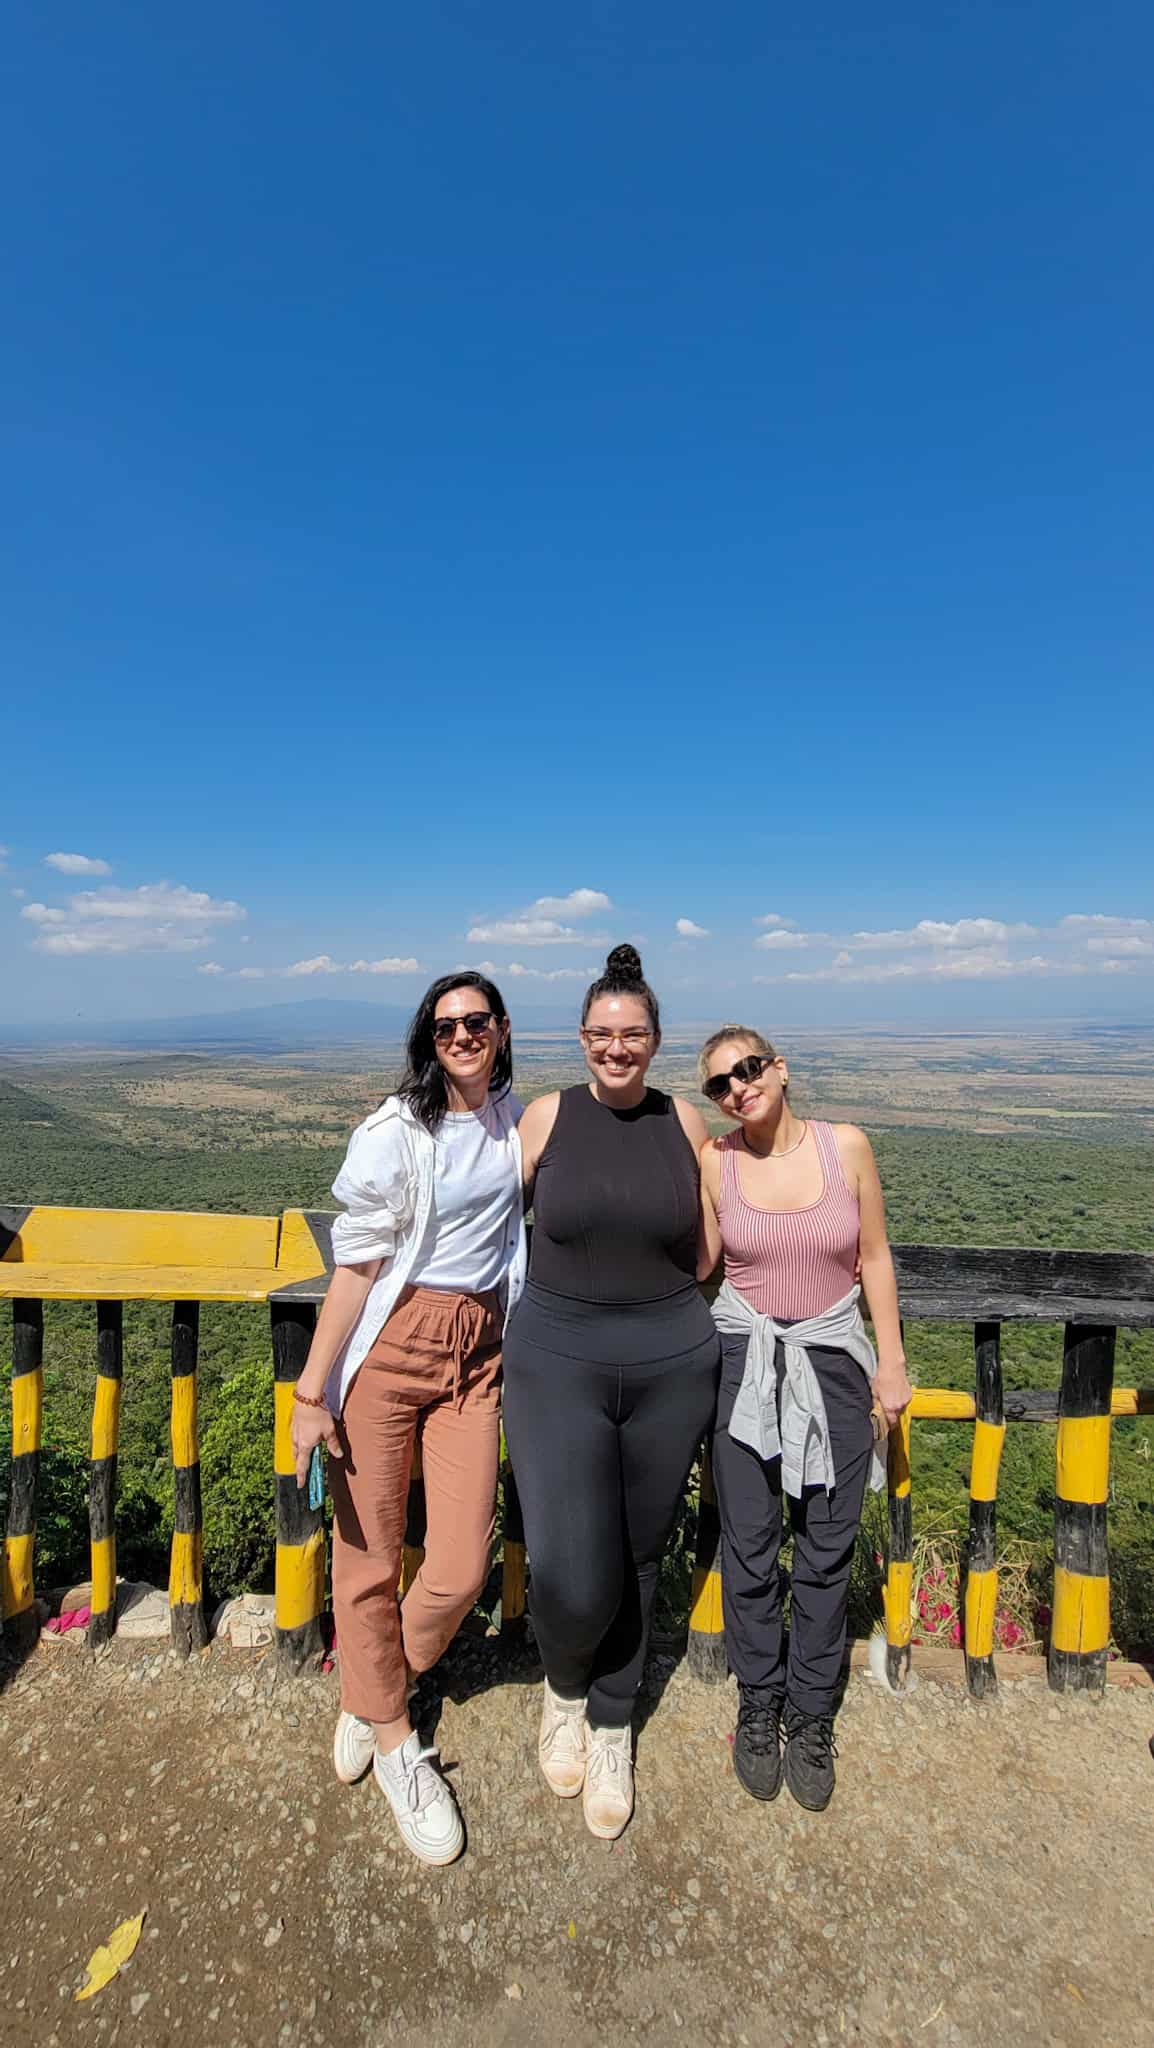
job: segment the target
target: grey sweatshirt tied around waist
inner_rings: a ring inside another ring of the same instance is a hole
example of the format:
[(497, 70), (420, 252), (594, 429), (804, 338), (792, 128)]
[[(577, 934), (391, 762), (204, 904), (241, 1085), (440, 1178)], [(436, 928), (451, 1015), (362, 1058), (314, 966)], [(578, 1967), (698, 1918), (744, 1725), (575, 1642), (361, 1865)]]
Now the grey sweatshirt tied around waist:
[[(711, 1313), (720, 1332), (749, 1338), (745, 1369), (729, 1422), (729, 1435), (767, 1460), (781, 1456), (783, 1491), (798, 1499), (807, 1485), (833, 1491), (835, 1478), (824, 1399), (807, 1347), (838, 1349), (854, 1358), (871, 1384), (877, 1372), (876, 1354), (866, 1334), (859, 1307), (860, 1287), (855, 1285), (846, 1296), (818, 1316), (783, 1325), (756, 1310), (727, 1280), (717, 1294)], [(878, 1490), (885, 1484), (885, 1463), (875, 1447), (870, 1478), (871, 1489)], [(777, 1340), (783, 1342), (785, 1370), (779, 1406), (775, 1362)]]

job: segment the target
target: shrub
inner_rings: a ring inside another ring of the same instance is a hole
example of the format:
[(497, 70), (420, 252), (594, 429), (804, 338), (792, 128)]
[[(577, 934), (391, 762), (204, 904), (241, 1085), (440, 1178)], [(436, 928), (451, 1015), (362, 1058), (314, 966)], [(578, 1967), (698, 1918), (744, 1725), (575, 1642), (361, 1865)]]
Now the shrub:
[(275, 1483), (273, 1475), (274, 1412), (273, 1374), (270, 1362), (253, 1362), (243, 1366), (220, 1385), (201, 1443), (201, 1471), (204, 1512), (204, 1549), (206, 1582), (216, 1596), (271, 1588), (275, 1545)]

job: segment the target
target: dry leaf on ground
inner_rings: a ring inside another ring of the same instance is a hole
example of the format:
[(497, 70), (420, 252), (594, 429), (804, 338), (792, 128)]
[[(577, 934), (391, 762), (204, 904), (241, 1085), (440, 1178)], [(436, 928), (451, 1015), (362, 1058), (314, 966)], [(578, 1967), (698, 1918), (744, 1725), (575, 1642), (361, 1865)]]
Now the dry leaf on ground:
[(138, 1915), (119, 1924), (110, 1937), (108, 1943), (97, 1947), (87, 1964), (87, 1981), (74, 1995), (77, 2001), (88, 1999), (105, 1986), (119, 1971), (121, 1967), (133, 1954), (139, 1941), (146, 1913), (147, 1908)]

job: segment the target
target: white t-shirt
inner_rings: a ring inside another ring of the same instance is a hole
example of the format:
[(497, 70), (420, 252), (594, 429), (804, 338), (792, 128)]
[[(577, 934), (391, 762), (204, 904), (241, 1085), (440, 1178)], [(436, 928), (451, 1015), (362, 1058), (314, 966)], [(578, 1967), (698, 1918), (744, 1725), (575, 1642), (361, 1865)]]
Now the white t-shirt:
[[(436, 1135), (433, 1195), (434, 1224), (430, 1255), (408, 1276), (413, 1284), (447, 1291), (481, 1293), (497, 1288), (506, 1275), (517, 1248), (521, 1215), (522, 1193), (518, 1156), (511, 1129), (503, 1132), (501, 1121), (488, 1103), (478, 1112), (447, 1113)], [(520, 1120), (521, 1105), (514, 1107), (514, 1120)]]

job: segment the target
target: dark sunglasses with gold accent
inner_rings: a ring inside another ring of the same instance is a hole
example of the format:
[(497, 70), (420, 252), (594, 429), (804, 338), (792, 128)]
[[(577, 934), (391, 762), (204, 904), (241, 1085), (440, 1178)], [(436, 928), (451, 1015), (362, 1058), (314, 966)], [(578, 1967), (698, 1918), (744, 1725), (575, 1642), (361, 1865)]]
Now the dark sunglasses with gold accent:
[(468, 1037), (481, 1037), (494, 1020), (492, 1011), (476, 1011), (457, 1017), (435, 1019), (432, 1029), (433, 1041), (438, 1045), (446, 1046), (454, 1040), (458, 1025), (462, 1025)]
[(748, 1083), (759, 1078), (766, 1068), (774, 1064), (773, 1059), (767, 1055), (753, 1054), (742, 1059), (727, 1073), (720, 1073), (712, 1076), (703, 1083), (703, 1093), (711, 1102), (718, 1103), (728, 1094), (734, 1082)]

